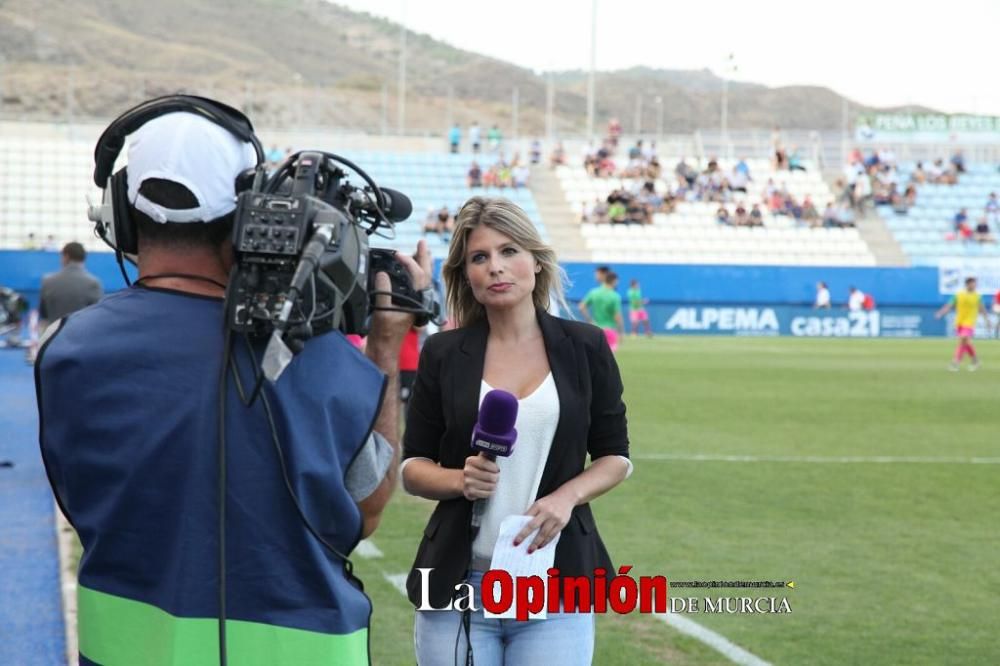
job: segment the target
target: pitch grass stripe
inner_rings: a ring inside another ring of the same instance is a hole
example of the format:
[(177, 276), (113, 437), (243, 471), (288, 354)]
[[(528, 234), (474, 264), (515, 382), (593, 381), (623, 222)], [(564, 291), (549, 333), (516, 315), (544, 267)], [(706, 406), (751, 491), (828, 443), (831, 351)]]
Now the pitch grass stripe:
[(833, 457), (811, 456), (764, 456), (742, 455), (690, 454), (631, 454), (633, 460), (662, 461), (725, 462), (747, 462), (751, 463), (764, 462), (780, 462), (822, 464), (978, 464), (994, 465), (1000, 464), (1000, 457), (931, 457), (909, 456), (853, 456)]
[(383, 552), (369, 539), (363, 539), (358, 544), (355, 551), (360, 557), (367, 559), (377, 559), (383, 557)]
[(384, 578), (405, 597), (407, 597), (406, 582), (408, 574), (404, 573), (400, 574), (389, 574), (383, 572)]
[(656, 617), (681, 633), (694, 638), (707, 645), (723, 655), (736, 664), (743, 666), (771, 666), (769, 662), (764, 661), (755, 655), (736, 645), (721, 635), (681, 615), (674, 613), (655, 613)]
[[(690, 636), (714, 649), (736, 664), (743, 666), (772, 666), (769, 662), (763, 660), (733, 643), (721, 635), (685, 617), (672, 613), (654, 614), (661, 620), (681, 633)], [(407, 574), (393, 574), (383, 573), (384, 578), (403, 595), (407, 597), (406, 584)]]

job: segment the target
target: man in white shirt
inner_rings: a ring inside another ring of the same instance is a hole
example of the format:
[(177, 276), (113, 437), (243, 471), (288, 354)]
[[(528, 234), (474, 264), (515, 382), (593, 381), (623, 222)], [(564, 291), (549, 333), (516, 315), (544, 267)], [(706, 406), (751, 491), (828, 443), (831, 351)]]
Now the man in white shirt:
[(852, 286), (849, 290), (848, 310), (852, 312), (862, 311), (865, 297), (865, 294), (861, 291)]
[(815, 300), (814, 309), (830, 309), (831, 305), (830, 293), (826, 283), (821, 281), (817, 283), (816, 299)]

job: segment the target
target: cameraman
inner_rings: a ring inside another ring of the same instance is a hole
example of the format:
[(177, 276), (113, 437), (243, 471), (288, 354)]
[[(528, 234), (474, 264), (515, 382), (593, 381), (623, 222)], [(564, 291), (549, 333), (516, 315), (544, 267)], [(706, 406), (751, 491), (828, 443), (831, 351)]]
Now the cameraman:
[[(172, 112), (150, 120), (132, 134), (128, 154), (128, 213), (137, 224), (139, 280), (133, 285), (49, 327), (35, 368), (42, 453), (54, 494), (83, 543), (78, 586), (80, 663), (102, 665), (208, 663), (226, 661), (234, 666), (320, 663), (367, 664), (371, 605), (345, 556), (375, 528), (395, 485), (399, 450), (398, 357), (401, 340), (414, 321), (409, 313), (378, 311), (374, 314), (365, 357), (336, 332), (311, 338), (275, 383), (265, 383), (260, 398), (247, 408), (239, 398), (236, 377), (247, 394), (255, 385), (251, 353), (260, 358), (261, 348), (234, 335), (231, 374), (222, 375), (225, 359), (224, 295), (234, 258), (231, 236), (238, 174), (255, 164), (249, 146), (221, 127), (193, 112)], [(422, 242), (414, 259), (397, 254), (418, 290), (429, 285), (430, 257)], [(375, 277), (379, 290), (392, 289), (386, 274)]]

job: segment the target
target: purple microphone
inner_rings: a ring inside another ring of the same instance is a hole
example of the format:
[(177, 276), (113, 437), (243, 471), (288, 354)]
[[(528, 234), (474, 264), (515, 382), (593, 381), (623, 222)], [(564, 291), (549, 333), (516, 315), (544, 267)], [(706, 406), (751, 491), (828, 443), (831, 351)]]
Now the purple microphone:
[[(477, 422), (472, 433), (471, 448), (486, 455), (492, 461), (498, 456), (506, 457), (512, 455), (517, 436), (515, 425), (518, 409), (518, 401), (514, 395), (506, 391), (497, 389), (487, 392), (481, 403)], [(471, 523), (473, 539), (478, 532), (485, 507), (485, 499), (478, 499), (473, 504)]]
[(471, 447), (475, 450), (483, 453), (493, 460), (498, 456), (511, 456), (518, 433), (514, 427), (518, 411), (518, 402), (516, 397), (507, 391), (496, 389), (490, 391), (484, 396), (479, 410), (478, 421), (473, 429)]

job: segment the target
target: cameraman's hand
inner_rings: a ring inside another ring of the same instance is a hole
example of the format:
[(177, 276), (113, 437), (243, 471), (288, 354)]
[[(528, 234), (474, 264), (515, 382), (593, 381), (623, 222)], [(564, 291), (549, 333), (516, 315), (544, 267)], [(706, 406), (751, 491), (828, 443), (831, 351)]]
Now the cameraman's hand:
[[(414, 315), (409, 313), (377, 309), (373, 312), (370, 332), (367, 344), (394, 346), (391, 351), (392, 355), (397, 355), (403, 338), (413, 323)], [(422, 239), (418, 244), (416, 254), (412, 257), (399, 252), (395, 256), (409, 274), (414, 289), (420, 291), (430, 286), (433, 265), (430, 253)], [(375, 275), (375, 287), (377, 291), (386, 292), (375, 297), (376, 308), (391, 307), (391, 281), (386, 273), (380, 272)]]

